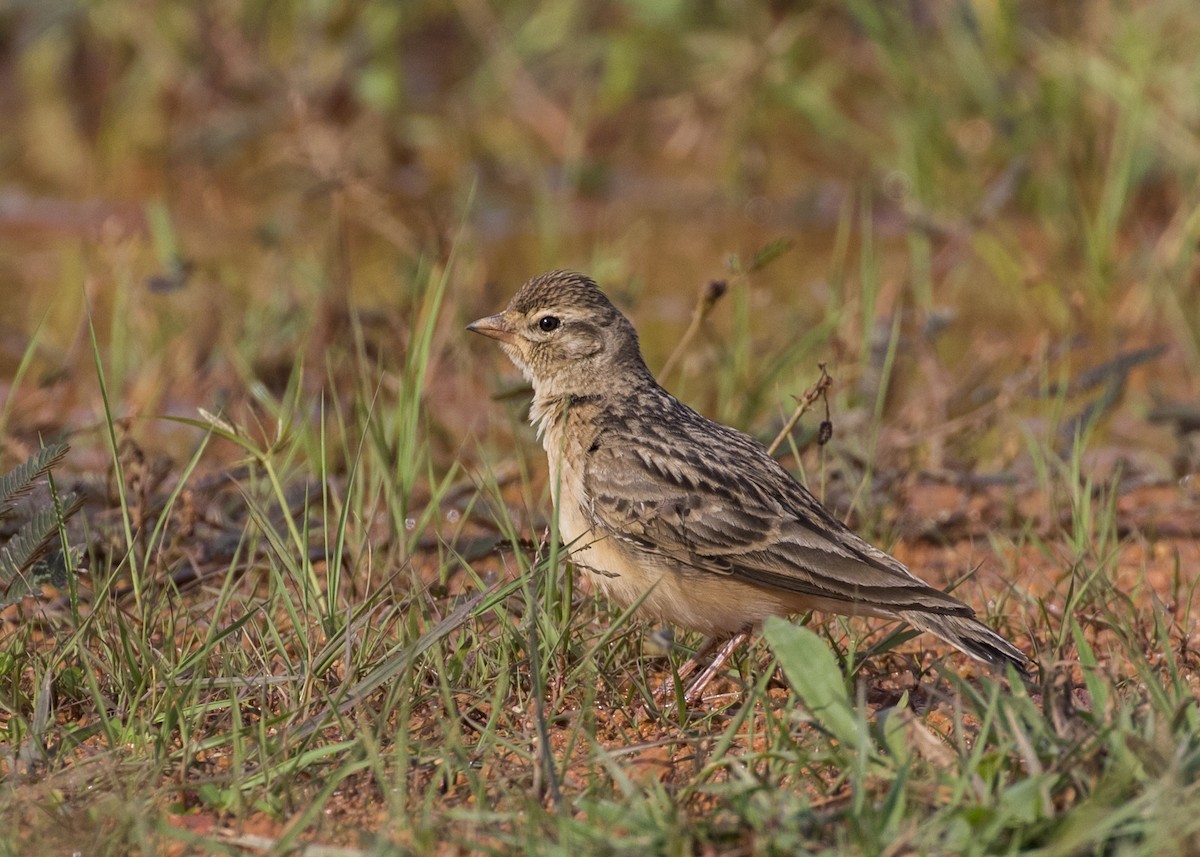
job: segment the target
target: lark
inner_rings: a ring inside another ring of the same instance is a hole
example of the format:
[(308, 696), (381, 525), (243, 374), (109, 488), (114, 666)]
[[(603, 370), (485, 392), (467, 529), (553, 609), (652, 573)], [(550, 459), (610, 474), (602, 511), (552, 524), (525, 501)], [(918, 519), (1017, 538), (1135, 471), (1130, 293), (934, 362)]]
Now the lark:
[(645, 365), (634, 326), (586, 275), (556, 270), (527, 281), (503, 311), (471, 323), (467, 329), (494, 339), (534, 386), (530, 416), (547, 453), (559, 535), (572, 560), (613, 601), (624, 607), (640, 601), (640, 615), (707, 634), (706, 652), (725, 639), (726, 644), (685, 695), (690, 703), (747, 635), (771, 615), (787, 616), (812, 610), (898, 619), (936, 636), (969, 655), (999, 668), (1009, 663), (1024, 675), (1028, 660), (1015, 646), (980, 622), (970, 606), (920, 580), (904, 564), (863, 540), (835, 517), (752, 437), (700, 415), (662, 388)]

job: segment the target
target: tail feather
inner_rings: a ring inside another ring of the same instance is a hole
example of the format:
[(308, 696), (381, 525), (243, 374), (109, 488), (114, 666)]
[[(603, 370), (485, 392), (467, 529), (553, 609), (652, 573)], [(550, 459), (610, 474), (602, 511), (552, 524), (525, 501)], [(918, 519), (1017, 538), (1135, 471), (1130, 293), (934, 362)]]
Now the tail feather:
[(1012, 665), (1023, 678), (1030, 678), (1028, 658), (1011, 643), (973, 617), (910, 611), (898, 611), (898, 616), (917, 629), (931, 633), (965, 653), (988, 664), (1002, 669), (1006, 665)]

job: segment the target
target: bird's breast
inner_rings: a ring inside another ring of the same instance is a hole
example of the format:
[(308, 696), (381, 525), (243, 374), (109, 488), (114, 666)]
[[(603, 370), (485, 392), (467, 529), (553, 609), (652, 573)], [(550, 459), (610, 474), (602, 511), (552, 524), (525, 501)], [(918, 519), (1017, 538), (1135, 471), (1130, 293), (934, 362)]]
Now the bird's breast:
[(553, 502), (557, 512), (560, 542), (572, 551), (587, 549), (591, 524), (584, 511), (587, 500), (584, 483), (584, 468), (583, 451), (559, 419), (546, 422), (543, 434), (543, 444), (548, 457), (550, 484)]
[(574, 563), (585, 572), (594, 586), (620, 604), (631, 603), (656, 582), (659, 575), (649, 565), (633, 561), (627, 549), (614, 537), (595, 526), (590, 512), (591, 500), (586, 489), (585, 474), (590, 446), (595, 434), (585, 426), (573, 425), (561, 417), (542, 420), (543, 429), (542, 440), (548, 457), (551, 492), (557, 515), (559, 540), (570, 554)]

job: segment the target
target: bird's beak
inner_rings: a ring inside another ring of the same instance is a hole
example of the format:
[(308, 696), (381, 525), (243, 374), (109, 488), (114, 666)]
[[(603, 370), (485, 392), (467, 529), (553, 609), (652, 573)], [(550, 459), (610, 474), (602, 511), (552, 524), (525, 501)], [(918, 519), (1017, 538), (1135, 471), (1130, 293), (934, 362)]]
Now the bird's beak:
[(476, 320), (467, 326), (467, 330), (472, 331), (505, 343), (513, 343), (517, 337), (513, 328), (509, 323), (504, 312)]

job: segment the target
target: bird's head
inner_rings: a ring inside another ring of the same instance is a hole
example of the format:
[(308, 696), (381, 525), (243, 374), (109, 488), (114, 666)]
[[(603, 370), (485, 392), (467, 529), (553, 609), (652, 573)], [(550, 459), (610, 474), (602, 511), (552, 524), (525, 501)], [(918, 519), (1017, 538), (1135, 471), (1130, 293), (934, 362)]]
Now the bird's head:
[(468, 329), (499, 341), (507, 354), (534, 386), (535, 394), (543, 397), (605, 394), (628, 388), (631, 382), (649, 374), (641, 357), (636, 330), (589, 277), (568, 271), (552, 271), (531, 279), (516, 293), (505, 310), (469, 324)]

